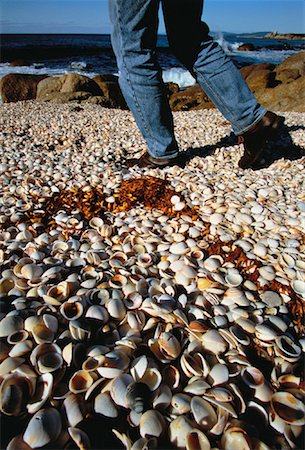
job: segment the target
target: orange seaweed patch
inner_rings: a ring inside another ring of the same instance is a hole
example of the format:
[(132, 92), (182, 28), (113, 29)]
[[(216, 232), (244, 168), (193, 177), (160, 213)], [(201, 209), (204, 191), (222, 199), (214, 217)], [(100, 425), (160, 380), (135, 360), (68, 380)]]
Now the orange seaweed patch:
[(135, 207), (141, 205), (150, 210), (155, 209), (163, 211), (168, 217), (178, 217), (182, 215), (190, 215), (194, 220), (198, 218), (198, 212), (196, 208), (190, 208), (186, 206), (179, 212), (174, 210), (171, 201), (172, 195), (178, 195), (181, 201), (184, 201), (183, 196), (175, 191), (172, 187), (169, 186), (167, 181), (156, 177), (143, 177), (123, 181), (120, 186), (118, 193), (115, 195), (116, 201), (114, 205), (113, 211), (125, 211)]
[(153, 177), (142, 177), (123, 181), (120, 186), (118, 192), (114, 194), (115, 202), (111, 203), (106, 201), (107, 196), (104, 192), (102, 188), (89, 186), (82, 188), (61, 191), (45, 198), (33, 197), (34, 203), (37, 203), (32, 210), (27, 212), (23, 221), (30, 222), (42, 222), (51, 229), (56, 226), (55, 217), (59, 211), (64, 211), (70, 213), (77, 211), (82, 220), (88, 221), (93, 217), (99, 216), (106, 220), (106, 213), (110, 212), (114, 213), (122, 211), (127, 211), (137, 206), (143, 206), (148, 209), (155, 209), (163, 211), (168, 217), (179, 217), (182, 215), (189, 215), (194, 220), (198, 218), (198, 213), (196, 208), (190, 208), (186, 206), (180, 211), (175, 211), (171, 202), (172, 195), (178, 195), (182, 202), (184, 200), (183, 196), (170, 187), (168, 181)]

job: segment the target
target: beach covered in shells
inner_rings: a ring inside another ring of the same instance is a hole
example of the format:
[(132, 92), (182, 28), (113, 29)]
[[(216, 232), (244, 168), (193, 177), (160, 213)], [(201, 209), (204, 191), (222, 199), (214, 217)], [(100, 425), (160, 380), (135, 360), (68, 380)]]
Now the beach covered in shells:
[(187, 151), (192, 157), (183, 169), (176, 166), (163, 169), (126, 168), (123, 159), (140, 156), (146, 146), (129, 111), (105, 109), (95, 105), (76, 104), (56, 105), (28, 101), (2, 105), (1, 113), (0, 190), (0, 373), (1, 447), (9, 450), (52, 449), (125, 449), (254, 450), (302, 448), (305, 419), (304, 395), (305, 235), (305, 113), (283, 113), (290, 138), (284, 137), (269, 151), (270, 163), (258, 170), (240, 170), (237, 164), (243, 149), (230, 134), (230, 126), (216, 109), (174, 113), (177, 140), (182, 151)]

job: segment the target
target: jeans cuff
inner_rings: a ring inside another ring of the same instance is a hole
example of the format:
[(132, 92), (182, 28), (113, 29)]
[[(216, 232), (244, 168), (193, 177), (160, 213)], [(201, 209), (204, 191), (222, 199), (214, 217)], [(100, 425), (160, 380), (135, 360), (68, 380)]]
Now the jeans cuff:
[(238, 136), (243, 134), (250, 130), (253, 127), (264, 117), (267, 112), (267, 111), (264, 107), (263, 110), (260, 116), (253, 122), (248, 126), (241, 130), (238, 130), (238, 132), (234, 132), (235, 135)]

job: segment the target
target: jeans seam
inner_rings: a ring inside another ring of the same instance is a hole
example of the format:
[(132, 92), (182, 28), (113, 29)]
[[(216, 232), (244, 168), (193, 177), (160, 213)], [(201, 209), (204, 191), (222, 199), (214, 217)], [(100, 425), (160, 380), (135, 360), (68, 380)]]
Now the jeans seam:
[[(213, 94), (217, 100), (218, 103), (222, 105), (223, 109), (224, 110), (225, 110), (228, 115), (228, 119), (232, 124), (232, 119), (231, 121), (232, 116), (231, 112), (223, 102), (221, 98), (222, 97), (219, 97), (217, 93), (213, 88), (213, 87), (205, 77), (205, 76), (196, 70), (197, 74), (197, 79), (200, 78), (203, 80), (204, 84), (206, 84)], [(239, 132), (242, 132), (242, 130), (238, 125), (234, 125), (239, 129)]]
[(142, 120), (143, 125), (153, 144), (152, 146), (151, 146), (153, 150), (157, 150), (154, 142), (153, 141), (153, 137), (151, 128), (149, 124), (145, 119), (142, 111), (134, 91), (132, 84), (130, 80), (129, 72), (126, 65), (122, 49), (124, 48), (122, 35), (123, 36), (122, 30), (121, 17), (120, 11), (118, 3), (116, 3), (117, 5), (117, 11), (118, 21), (120, 34), (121, 48), (121, 52), (120, 50), (121, 56), (122, 64), (124, 67), (126, 75), (126, 79), (129, 85), (135, 105), (136, 105), (138, 112)]

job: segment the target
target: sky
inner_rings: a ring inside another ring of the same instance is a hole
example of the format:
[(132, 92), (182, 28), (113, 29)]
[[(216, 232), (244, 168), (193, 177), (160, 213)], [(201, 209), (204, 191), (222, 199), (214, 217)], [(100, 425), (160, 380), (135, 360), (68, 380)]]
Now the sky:
[[(0, 19), (0, 33), (87, 33), (91, 34), (109, 33), (111, 29), (108, 13), (108, 0), (1, 0)], [(305, 0), (205, 0), (203, 18), (208, 24), (212, 31), (223, 31), (240, 33), (245, 32), (274, 31), (282, 33), (305, 33)], [(161, 16), (159, 32), (164, 34), (164, 24)]]

